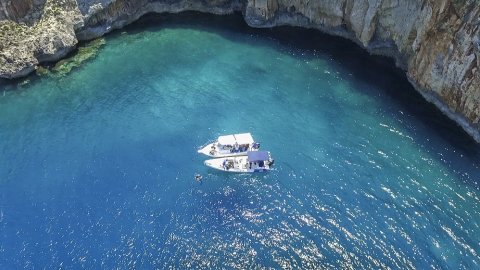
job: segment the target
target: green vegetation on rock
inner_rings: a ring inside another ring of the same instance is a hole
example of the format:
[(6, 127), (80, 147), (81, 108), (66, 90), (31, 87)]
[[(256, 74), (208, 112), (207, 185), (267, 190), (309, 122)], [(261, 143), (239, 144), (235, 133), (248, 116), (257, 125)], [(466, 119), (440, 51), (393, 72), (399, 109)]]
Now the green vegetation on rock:
[(55, 66), (50, 69), (43, 67), (37, 68), (37, 74), (41, 76), (44, 75), (63, 76), (67, 74), (72, 71), (72, 69), (76, 68), (82, 65), (86, 61), (93, 58), (97, 55), (99, 50), (106, 42), (104, 38), (100, 38), (89, 42), (79, 47), (77, 52), (72, 56), (68, 58), (62, 60), (55, 64)]

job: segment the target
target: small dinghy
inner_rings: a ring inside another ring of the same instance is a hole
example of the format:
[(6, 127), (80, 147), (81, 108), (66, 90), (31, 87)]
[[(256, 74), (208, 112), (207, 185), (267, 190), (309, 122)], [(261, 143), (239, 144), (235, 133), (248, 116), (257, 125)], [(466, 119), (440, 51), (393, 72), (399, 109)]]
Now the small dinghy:
[(246, 155), (248, 151), (255, 151), (259, 149), (260, 145), (254, 142), (253, 136), (249, 133), (244, 133), (240, 134), (236, 134), (220, 136), (218, 137), (217, 141), (209, 144), (198, 150), (198, 153), (201, 153), (211, 157), (222, 157), (237, 156)]
[(203, 163), (207, 166), (218, 170), (230, 172), (241, 173), (248, 173), (270, 171), (275, 161), (270, 157), (270, 152), (266, 151), (248, 151), (246, 155), (212, 159), (207, 160)]

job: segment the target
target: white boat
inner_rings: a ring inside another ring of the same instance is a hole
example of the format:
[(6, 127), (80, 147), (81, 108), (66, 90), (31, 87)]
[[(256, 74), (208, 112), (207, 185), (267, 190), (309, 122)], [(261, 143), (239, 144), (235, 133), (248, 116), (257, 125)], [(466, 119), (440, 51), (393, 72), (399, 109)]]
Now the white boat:
[(212, 159), (207, 160), (203, 163), (207, 166), (218, 170), (230, 172), (243, 173), (248, 173), (270, 171), (275, 161), (270, 157), (270, 152), (266, 151), (248, 151), (246, 155), (229, 157)]
[(220, 136), (218, 138), (215, 142), (208, 144), (202, 148), (198, 150), (198, 153), (201, 153), (211, 157), (224, 157), (246, 155), (247, 151), (257, 151), (260, 145), (254, 142), (253, 136), (249, 133), (242, 133), (240, 134), (236, 134)]

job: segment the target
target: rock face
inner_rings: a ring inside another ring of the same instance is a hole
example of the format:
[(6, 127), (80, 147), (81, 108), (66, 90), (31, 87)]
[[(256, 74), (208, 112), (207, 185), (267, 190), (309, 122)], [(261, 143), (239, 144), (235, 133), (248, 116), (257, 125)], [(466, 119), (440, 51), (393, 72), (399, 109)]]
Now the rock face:
[(256, 0), (248, 2), (245, 13), (246, 21), (253, 27), (269, 27), (277, 25), (291, 25), (314, 28), (333, 34), (349, 38), (373, 53), (395, 57), (398, 66), (405, 70), (412, 84), (427, 98), (464, 127), (476, 140), (480, 141), (479, 131), (480, 111), (480, 31), (480, 4), (477, 0), (463, 1), (438, 0), (434, 1), (406, 0), (334, 0), (317, 1), (296, 0)]
[(395, 59), (398, 66), (403, 69), (414, 86), (428, 100), (434, 103), (459, 124), (480, 143), (480, 3), (476, 0), (291, 0), (94, 0), (0, 0), (0, 77), (11, 78), (23, 76), (34, 70), (40, 62), (58, 60), (76, 46), (77, 40), (92, 39), (132, 22), (148, 12), (178, 12), (190, 10), (219, 14), (227, 14), (241, 10), (247, 23), (253, 27), (268, 27), (287, 25), (314, 28), (327, 33), (344, 37), (354, 41), (371, 53), (389, 56)]
[(75, 33), (75, 29), (81, 26), (83, 21), (75, 1), (69, 0), (62, 0), (58, 1), (52, 0), (24, 0), (16, 1), (0, 1), (0, 77), (13, 78), (24, 76), (33, 71), (40, 62), (53, 61), (57, 60), (64, 56), (70, 51), (75, 48), (77, 41)]

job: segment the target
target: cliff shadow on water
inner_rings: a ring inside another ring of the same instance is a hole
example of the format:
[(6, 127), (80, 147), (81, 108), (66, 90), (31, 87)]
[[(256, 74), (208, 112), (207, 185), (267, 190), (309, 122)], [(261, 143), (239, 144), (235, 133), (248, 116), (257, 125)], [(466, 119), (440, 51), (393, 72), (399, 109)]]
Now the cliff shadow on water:
[[(184, 12), (177, 14), (147, 14), (135, 22), (121, 29), (114, 31), (106, 36), (107, 44), (109, 39), (114, 39), (121, 35), (134, 35), (160, 31), (167, 28), (187, 28), (210, 32), (220, 35), (224, 38), (236, 42), (248, 42), (247, 36), (255, 36), (261, 41), (259, 46), (268, 46), (287, 53), (291, 56), (307, 61), (314, 58), (323, 58), (333, 62), (336, 68), (342, 70), (344, 74), (352, 74), (353, 78), (344, 78), (357, 91), (364, 95), (391, 100), (401, 108), (402, 113), (413, 117), (428, 129), (439, 136), (446, 146), (460, 152), (476, 165), (480, 164), (480, 146), (459, 126), (452, 120), (446, 116), (434, 105), (426, 101), (411, 85), (403, 71), (396, 67), (393, 60), (385, 57), (371, 55), (356, 44), (345, 39), (324, 34), (317, 30), (285, 26), (272, 28), (251, 28), (245, 22), (241, 14), (223, 15), (214, 15), (195, 12)], [(432, 153), (432, 157), (440, 160), (446, 157), (439, 155), (438, 144), (431, 143), (429, 137), (413, 136), (417, 142)], [(0, 81), (0, 90), (24, 88), (20, 86), (25, 79), (14, 81)], [(31, 75), (26, 79), (35, 84), (38, 79), (38, 75)], [(454, 167), (462, 164), (453, 164), (451, 170), (456, 171), (462, 171)], [(374, 87), (360, 87), (363, 83)], [(79, 46), (86, 44), (82, 42)]]
[[(159, 31), (164, 28), (191, 28), (214, 33), (235, 42), (246, 42), (239, 33), (250, 35), (265, 39), (265, 46), (272, 46), (279, 50), (287, 52), (291, 56), (300, 58), (304, 60), (321, 57), (330, 59), (341, 69), (346, 73), (354, 74), (354, 80), (349, 80), (356, 91), (360, 91), (364, 94), (377, 97), (381, 94), (397, 103), (404, 113), (414, 117), (440, 137), (453, 148), (462, 151), (464, 155), (480, 164), (480, 148), (473, 138), (469, 135), (456, 123), (444, 114), (433, 104), (426, 101), (415, 89), (408, 80), (404, 71), (396, 66), (394, 60), (383, 56), (372, 55), (356, 44), (343, 38), (329, 35), (314, 29), (286, 26), (271, 28), (251, 28), (245, 22), (241, 14), (223, 15), (214, 15), (195, 12), (184, 12), (177, 14), (158, 14), (152, 13), (145, 15), (135, 22), (110, 34), (109, 39), (124, 34), (137, 34), (152, 31)], [(422, 138), (421, 145), (436, 147), (429, 143), (429, 138)], [(355, 86), (363, 83), (367, 83), (373, 86), (368, 88)], [(443, 157), (437, 156), (438, 160)]]

